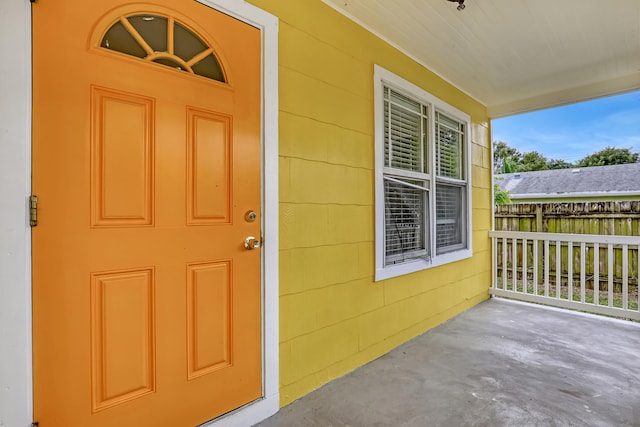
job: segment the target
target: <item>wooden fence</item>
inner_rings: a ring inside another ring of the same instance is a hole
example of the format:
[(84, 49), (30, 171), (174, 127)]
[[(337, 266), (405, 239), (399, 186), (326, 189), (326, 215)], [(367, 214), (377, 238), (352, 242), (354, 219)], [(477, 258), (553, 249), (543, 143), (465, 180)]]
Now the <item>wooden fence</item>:
[[(495, 205), (495, 230), (502, 231), (534, 232), (628, 236), (640, 236), (640, 201), (621, 201), (615, 202), (534, 203), (505, 205)], [(541, 272), (545, 267), (550, 269), (549, 278), (560, 278), (563, 282), (569, 279), (569, 273), (582, 275), (581, 267), (586, 269), (587, 284), (592, 290), (594, 281), (606, 280), (600, 273), (613, 271), (613, 279), (616, 289), (621, 288), (625, 272), (623, 266), (623, 248), (617, 245), (613, 246), (613, 256), (606, 253), (607, 247), (599, 247), (597, 256), (593, 247), (588, 249), (586, 264), (580, 262), (581, 248), (577, 247), (569, 249), (566, 243), (557, 251), (552, 242), (547, 257), (539, 257), (536, 267), (531, 257), (532, 251), (525, 251), (529, 273), (535, 268)], [(629, 285), (638, 286), (638, 247), (630, 246), (626, 258), (628, 263), (626, 271)], [(503, 250), (498, 242), (497, 253)], [(557, 263), (556, 258), (559, 254), (561, 262)], [(569, 251), (573, 258), (569, 262)], [(562, 270), (557, 273), (556, 266)], [(542, 255), (544, 249), (539, 248)]]

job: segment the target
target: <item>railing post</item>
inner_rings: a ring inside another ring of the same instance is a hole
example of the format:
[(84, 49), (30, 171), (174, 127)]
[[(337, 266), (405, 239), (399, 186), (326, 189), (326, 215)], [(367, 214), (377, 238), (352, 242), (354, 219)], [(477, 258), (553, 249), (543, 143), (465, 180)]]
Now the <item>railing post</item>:
[(492, 268), (492, 282), (491, 286), (493, 289), (497, 289), (497, 267), (498, 269), (497, 255), (496, 250), (497, 252), (497, 243), (496, 245), (497, 238), (495, 237), (491, 237), (492, 258), (491, 262)]
[(597, 307), (599, 304), (599, 295), (600, 273), (600, 248), (599, 243), (594, 243), (593, 253), (594, 257), (593, 264), (593, 302)]
[(613, 284), (614, 268), (613, 262), (614, 260), (614, 252), (612, 244), (607, 244), (607, 268), (608, 266), (607, 275), (607, 283), (608, 289), (607, 287), (608, 306), (613, 308), (614, 282)]
[(585, 242), (580, 242), (580, 276), (581, 292), (580, 299), (581, 303), (585, 303), (586, 299), (586, 267), (587, 251), (587, 247)]
[[(543, 219), (542, 204), (538, 203), (536, 206), (536, 215), (535, 219), (536, 223), (536, 232), (540, 233), (544, 232), (543, 227)], [(543, 248), (543, 242), (540, 240), (538, 240), (538, 253), (543, 254), (542, 259), (542, 263), (538, 263), (533, 267), (538, 269), (538, 277), (543, 277), (544, 272), (543, 267), (546, 261), (544, 257)]]
[(528, 240), (525, 238), (523, 238), (522, 243), (522, 285), (523, 293), (528, 293), (527, 286), (528, 288), (528, 264), (527, 260), (528, 254)]

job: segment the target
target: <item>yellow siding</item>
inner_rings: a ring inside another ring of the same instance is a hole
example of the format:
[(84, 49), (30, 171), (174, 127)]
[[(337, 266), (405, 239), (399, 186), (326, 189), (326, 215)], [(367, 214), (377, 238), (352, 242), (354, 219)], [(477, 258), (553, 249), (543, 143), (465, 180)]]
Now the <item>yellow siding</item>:
[[(490, 244), (487, 233), (490, 228), (492, 211), (489, 132), (486, 108), (404, 55), (318, 0), (249, 0), (254, 4), (280, 18), (279, 48), (280, 156), (280, 361), (281, 401), (283, 405), (354, 369), (485, 299), (490, 282)], [(373, 73), (376, 63), (408, 80), (470, 115), (472, 119), (473, 258), (374, 284), (374, 136)]]

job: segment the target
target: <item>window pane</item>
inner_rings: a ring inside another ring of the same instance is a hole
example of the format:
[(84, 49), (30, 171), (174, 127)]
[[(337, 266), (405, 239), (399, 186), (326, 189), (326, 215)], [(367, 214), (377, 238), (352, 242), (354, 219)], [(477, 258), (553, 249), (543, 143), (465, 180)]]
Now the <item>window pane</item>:
[(135, 15), (127, 18), (132, 25), (154, 52), (167, 52), (167, 18), (155, 15)]
[(153, 61), (153, 62), (167, 66), (173, 68), (184, 71), (184, 70), (181, 65), (177, 62), (169, 58), (158, 58)]
[(465, 188), (460, 186), (438, 183), (436, 185), (436, 244), (437, 252), (440, 253), (456, 249), (465, 243), (464, 228), (464, 213), (466, 212), (465, 199)]
[(462, 150), (464, 137), (464, 125), (439, 113), (436, 113), (436, 146), (436, 168), (438, 176), (460, 179), (464, 179), (463, 162), (463, 154)]
[(219, 63), (216, 57), (212, 53), (203, 59), (192, 66), (194, 73), (217, 81), (224, 82), (225, 78), (223, 72)]
[(439, 112), (436, 113), (436, 118), (439, 123), (452, 129), (456, 130), (461, 131), (463, 125), (456, 120), (449, 117)]
[(390, 90), (391, 101), (385, 101), (384, 106), (385, 130), (385, 145), (384, 150), (386, 166), (423, 173), (427, 172), (426, 163), (426, 157), (425, 136), (427, 121), (425, 116), (421, 114), (422, 108), (420, 104)]
[(174, 51), (177, 56), (188, 62), (192, 58), (198, 54), (208, 49), (208, 46), (195, 34), (181, 24), (176, 22), (174, 26)]
[(146, 58), (147, 53), (127, 30), (121, 22), (116, 22), (107, 32), (101, 42), (102, 47), (127, 54), (139, 58)]
[[(427, 223), (427, 191), (384, 179), (385, 199), (385, 264), (391, 264), (428, 257), (428, 246), (426, 236), (428, 228)], [(425, 181), (404, 180), (406, 183), (421, 187), (426, 187)]]
[(416, 113), (420, 113), (421, 109), (420, 103), (415, 101), (408, 97), (398, 93), (390, 89), (390, 98), (392, 102), (401, 106), (407, 109)]

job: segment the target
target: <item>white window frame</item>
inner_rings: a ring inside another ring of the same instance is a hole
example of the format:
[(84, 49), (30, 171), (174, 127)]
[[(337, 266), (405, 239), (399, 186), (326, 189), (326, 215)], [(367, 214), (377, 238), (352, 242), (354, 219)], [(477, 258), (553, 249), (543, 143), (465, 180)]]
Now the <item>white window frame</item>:
[[(374, 72), (375, 155), (375, 250), (376, 263), (375, 280), (378, 281), (446, 264), (468, 258), (472, 256), (472, 203), (471, 142), (470, 138), (471, 122), (470, 116), (401, 77), (375, 64)], [(389, 172), (384, 163), (384, 87), (390, 88), (428, 107), (427, 162), (429, 180), (427, 190), (428, 204), (428, 242), (430, 256), (401, 263), (385, 265), (385, 208), (384, 177)], [(464, 177), (466, 193), (463, 229), (465, 244), (459, 248), (440, 253), (436, 249), (436, 182), (446, 183), (448, 179), (436, 177), (435, 160), (435, 111), (437, 111), (464, 124), (463, 155)]]

